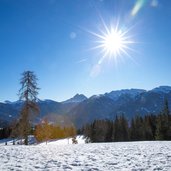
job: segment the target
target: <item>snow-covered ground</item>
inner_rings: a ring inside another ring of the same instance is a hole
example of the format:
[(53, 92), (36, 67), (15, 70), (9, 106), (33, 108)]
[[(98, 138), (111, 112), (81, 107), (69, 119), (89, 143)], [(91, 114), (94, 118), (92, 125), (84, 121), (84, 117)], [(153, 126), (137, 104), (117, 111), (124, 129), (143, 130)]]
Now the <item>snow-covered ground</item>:
[[(46, 142), (38, 143), (37, 142), (34, 136), (32, 135), (30, 135), (29, 138), (29, 144), (32, 145), (42, 145), (40, 146), (50, 144), (60, 145), (64, 145), (73, 144), (72, 139), (73, 138), (69, 138), (57, 140), (48, 140), (46, 144)], [(11, 138), (7, 139), (4, 139), (0, 140), (0, 146), (4, 146), (7, 142), (7, 145), (13, 145), (14, 140)], [(85, 144), (85, 138), (82, 136), (77, 136), (76, 139), (78, 144)], [(24, 138), (21, 143), (21, 140), (19, 140), (15, 139), (15, 145), (24, 144)]]
[(124, 170), (122, 171), (131, 170), (133, 171), (138, 170), (163, 170), (167, 171), (171, 170), (171, 142), (164, 141), (162, 142), (139, 142), (105, 143), (81, 144), (70, 144), (68, 145), (66, 139), (61, 141), (55, 141), (51, 142), (47, 145), (44, 143), (36, 145), (25, 146), (23, 145), (9, 145), (5, 146), (3, 142), (0, 147), (0, 170), (4, 171), (7, 170), (23, 170), (25, 171), (30, 170), (61, 171), (68, 171), (72, 170), (77, 171), (95, 171), (99, 170), (103, 171), (107, 171)]

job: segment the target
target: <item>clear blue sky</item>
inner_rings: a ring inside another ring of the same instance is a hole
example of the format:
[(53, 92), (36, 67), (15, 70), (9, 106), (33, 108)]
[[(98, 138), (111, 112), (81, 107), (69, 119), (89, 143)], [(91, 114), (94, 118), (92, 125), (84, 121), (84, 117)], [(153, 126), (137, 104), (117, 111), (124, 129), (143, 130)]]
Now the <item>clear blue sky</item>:
[[(150, 89), (162, 85), (171, 85), (171, 4), (170, 0), (70, 0), (0, 0), (0, 96), (0, 101), (9, 100), (14, 101), (18, 99), (17, 94), (20, 87), (19, 81), (22, 71), (29, 70), (34, 71), (39, 79), (38, 83), (41, 88), (39, 98), (44, 99), (52, 99), (57, 101), (61, 101), (71, 97), (77, 93), (82, 93), (89, 97), (94, 94), (98, 94), (112, 91), (117, 89), (134, 88)], [(128, 52), (133, 60), (130, 60), (128, 56), (121, 54), (122, 58), (118, 56), (117, 62), (111, 59), (107, 59), (101, 64), (100, 69), (97, 74), (92, 74), (93, 71), (101, 57), (100, 49), (90, 50), (96, 45), (98, 38), (89, 32), (101, 34), (100, 30), (104, 30), (102, 19), (108, 27), (114, 26), (114, 21), (119, 18), (120, 27), (131, 28), (128, 33), (136, 43), (131, 45), (131, 48), (136, 50)]]

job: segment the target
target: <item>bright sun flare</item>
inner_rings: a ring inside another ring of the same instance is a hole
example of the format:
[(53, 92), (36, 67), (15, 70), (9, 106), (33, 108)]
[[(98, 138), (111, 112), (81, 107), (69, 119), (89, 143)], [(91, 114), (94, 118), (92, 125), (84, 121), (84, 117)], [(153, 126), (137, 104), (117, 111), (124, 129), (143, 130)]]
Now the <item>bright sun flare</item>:
[(128, 30), (124, 31), (112, 28), (109, 30), (107, 27), (106, 33), (105, 33), (102, 35), (98, 35), (98, 38), (100, 38), (100, 41), (98, 41), (99, 45), (98, 44), (97, 48), (101, 48), (102, 53), (103, 51), (103, 56), (100, 60), (99, 63), (100, 63), (106, 58), (113, 58), (116, 60), (114, 61), (118, 60), (118, 58), (123, 56), (124, 55), (131, 57), (130, 56), (128, 52), (128, 51), (132, 49), (128, 46), (134, 42), (132, 41), (131, 41), (127, 34), (128, 34)]
[(116, 55), (123, 47), (124, 43), (124, 40), (120, 32), (117, 32), (113, 30), (105, 36), (103, 41), (103, 45), (105, 49), (108, 53)]
[(97, 36), (98, 41), (96, 41), (97, 45), (92, 49), (100, 49), (102, 56), (99, 61), (98, 64), (100, 64), (106, 59), (114, 59), (116, 63), (119, 59), (120, 58), (124, 58), (122, 57), (126, 56), (132, 59), (129, 53), (130, 50), (134, 50), (129, 45), (134, 43), (131, 39), (131, 35), (129, 35), (129, 30), (127, 29), (120, 29), (118, 26), (109, 28), (105, 25), (105, 30), (101, 31), (102, 34), (93, 33), (91, 32), (96, 38)]

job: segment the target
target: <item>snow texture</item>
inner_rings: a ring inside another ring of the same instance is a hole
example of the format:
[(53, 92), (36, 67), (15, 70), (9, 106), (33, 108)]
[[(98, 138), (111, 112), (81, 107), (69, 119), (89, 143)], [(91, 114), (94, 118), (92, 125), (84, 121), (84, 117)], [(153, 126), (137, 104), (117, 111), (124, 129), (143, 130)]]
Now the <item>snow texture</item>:
[(79, 144), (70, 144), (68, 145), (66, 140), (61, 140), (64, 142), (58, 141), (49, 142), (47, 146), (45, 143), (34, 145), (27, 146), (21, 145), (7, 145), (1, 144), (0, 149), (0, 170), (6, 171), (7, 170), (16, 170), (18, 171), (22, 170), (26, 171), (31, 170), (35, 170), (42, 171), (40, 170), (51, 171), (68, 171), (72, 170), (77, 171), (100, 171), (129, 170), (133, 171), (154, 170), (163, 170), (167, 171), (171, 170), (171, 142), (164, 141), (162, 142), (139, 142), (105, 143)]

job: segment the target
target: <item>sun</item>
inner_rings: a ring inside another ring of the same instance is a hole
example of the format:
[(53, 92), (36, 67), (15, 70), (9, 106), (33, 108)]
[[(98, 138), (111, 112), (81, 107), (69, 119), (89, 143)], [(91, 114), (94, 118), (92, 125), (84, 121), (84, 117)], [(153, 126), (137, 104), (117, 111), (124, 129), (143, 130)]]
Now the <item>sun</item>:
[(111, 54), (115, 55), (119, 54), (120, 50), (121, 52), (123, 47), (124, 49), (124, 45), (125, 43), (124, 38), (119, 30), (119, 32), (118, 32), (112, 29), (111, 32), (110, 32), (104, 36), (103, 40), (102, 41), (102, 45), (105, 50), (108, 54), (113, 55)]
[(130, 51), (134, 51), (131, 44), (133, 44), (136, 42), (132, 40), (132, 37), (130, 33), (130, 29), (119, 27), (119, 24), (116, 24), (116, 26), (112, 26), (108, 27), (106, 26), (108, 25), (104, 24), (104, 29), (99, 31), (101, 32), (100, 33), (90, 32), (93, 36), (95, 36), (97, 40), (96, 41), (95, 40), (96, 44), (92, 49), (99, 49), (100, 55), (101, 53), (101, 58), (99, 59), (98, 64), (100, 64), (104, 61), (108, 59), (115, 59), (113, 60), (117, 63), (121, 57), (123, 61), (123, 58), (126, 56), (132, 59), (131, 55), (129, 53)]
[(138, 64), (134, 58), (134, 53), (138, 53), (137, 52), (135, 48), (136, 47), (138, 42), (135, 39), (136, 32), (135, 28), (136, 24), (130, 26), (125, 23), (120, 21), (119, 17), (116, 17), (116, 19), (112, 19), (110, 23), (108, 25), (100, 14), (100, 21), (97, 29), (96, 32), (91, 30), (83, 29), (90, 35), (92, 35), (93, 40), (91, 46), (89, 50), (95, 52), (97, 61), (96, 62), (92, 67), (90, 74), (91, 77), (95, 77), (99, 75), (101, 72), (105, 70), (106, 66), (108, 66), (117, 69), (119, 64), (126, 61), (127, 59), (131, 60), (134, 64)]
[(100, 39), (98, 42), (98, 46), (97, 44), (96, 48), (100, 48), (102, 53), (103, 53), (102, 57), (99, 61), (100, 64), (104, 59), (115, 59), (115, 61), (120, 60), (117, 58), (123, 58), (125, 55), (130, 57), (129, 52), (129, 51), (133, 49), (131, 49), (130, 44), (132, 44), (135, 42), (129, 37), (132, 37), (128, 35), (128, 30), (123, 31), (122, 29), (118, 29), (118, 27), (111, 27), (110, 29), (106, 27), (106, 33), (102, 32), (102, 35), (97, 34), (96, 36)]

